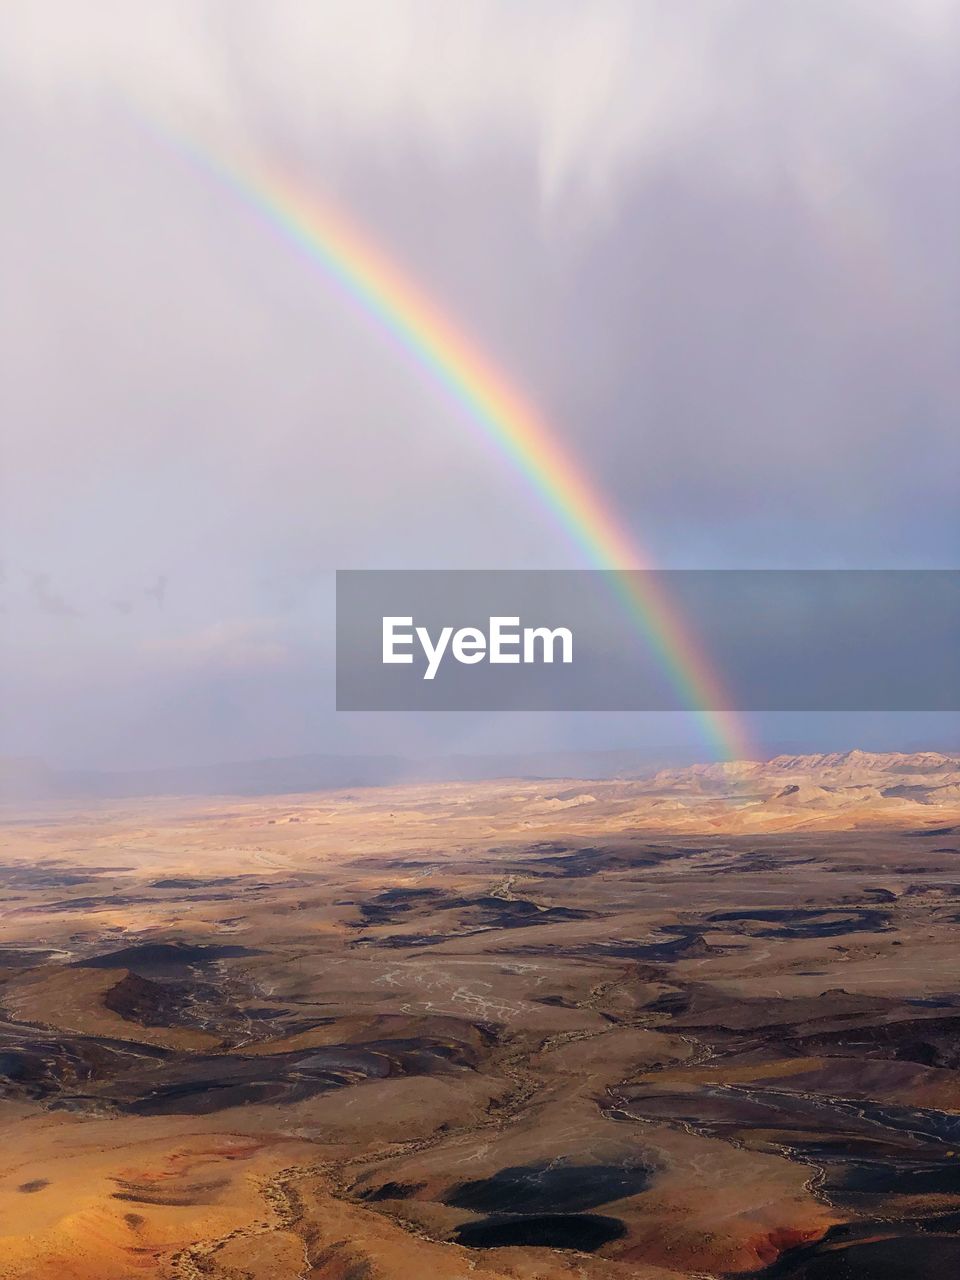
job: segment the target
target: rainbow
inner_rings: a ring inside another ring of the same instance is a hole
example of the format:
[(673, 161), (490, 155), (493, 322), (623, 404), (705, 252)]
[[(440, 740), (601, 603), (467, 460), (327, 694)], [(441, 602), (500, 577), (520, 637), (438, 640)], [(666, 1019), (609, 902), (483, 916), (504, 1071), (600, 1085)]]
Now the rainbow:
[[(227, 185), (288, 241), (296, 246), (389, 334), (459, 404), (466, 417), (522, 476), (593, 568), (617, 571), (652, 567), (575, 457), (533, 405), (433, 299), (353, 219), (282, 174), (256, 163), (230, 160), (179, 135), (162, 130), (162, 136)], [(726, 710), (722, 686), (712, 666), (653, 576), (613, 572), (610, 580), (685, 703), (695, 715), (706, 744), (719, 760), (750, 759), (748, 740), (739, 716)]]

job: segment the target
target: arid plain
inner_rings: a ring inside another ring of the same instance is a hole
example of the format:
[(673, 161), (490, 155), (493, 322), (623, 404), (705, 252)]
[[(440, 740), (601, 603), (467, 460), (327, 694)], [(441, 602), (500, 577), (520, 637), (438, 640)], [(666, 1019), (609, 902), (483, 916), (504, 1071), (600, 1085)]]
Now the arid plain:
[(0, 1277), (51, 1280), (405, 1280), (664, 1279), (745, 1274), (791, 1279), (946, 1276), (960, 1272), (960, 761), (943, 755), (877, 756), (855, 753), (673, 771), (644, 781), (519, 781), (403, 787), (268, 798), (128, 801), (5, 815), (0, 963)]

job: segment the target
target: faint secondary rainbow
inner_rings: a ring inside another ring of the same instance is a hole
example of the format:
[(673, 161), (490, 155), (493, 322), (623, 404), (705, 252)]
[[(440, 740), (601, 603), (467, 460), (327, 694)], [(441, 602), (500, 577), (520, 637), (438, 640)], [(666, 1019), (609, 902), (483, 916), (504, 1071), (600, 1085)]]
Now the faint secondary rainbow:
[(164, 130), (163, 136), (228, 185), (281, 234), (298, 247), (388, 332), (458, 403), (472, 423), (522, 475), (593, 567), (611, 571), (609, 580), (698, 724), (711, 753), (722, 759), (750, 759), (748, 740), (739, 715), (723, 708), (726, 700), (721, 683), (705, 654), (654, 577), (618, 572), (652, 567), (579, 462), (537, 410), (452, 319), (353, 219), (284, 175), (261, 164), (228, 159), (194, 141)]

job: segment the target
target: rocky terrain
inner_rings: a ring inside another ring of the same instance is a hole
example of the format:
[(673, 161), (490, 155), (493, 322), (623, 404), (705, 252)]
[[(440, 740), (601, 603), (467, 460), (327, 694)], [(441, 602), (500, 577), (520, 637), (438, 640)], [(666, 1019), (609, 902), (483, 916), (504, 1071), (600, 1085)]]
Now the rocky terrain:
[(155, 799), (5, 812), (0, 950), (0, 1276), (66, 1280), (268, 1280), (439, 1280), (742, 1276), (793, 1279), (951, 1276), (960, 1258), (960, 761), (934, 753), (881, 756), (855, 753), (665, 771), (648, 780), (453, 783), (252, 799)]

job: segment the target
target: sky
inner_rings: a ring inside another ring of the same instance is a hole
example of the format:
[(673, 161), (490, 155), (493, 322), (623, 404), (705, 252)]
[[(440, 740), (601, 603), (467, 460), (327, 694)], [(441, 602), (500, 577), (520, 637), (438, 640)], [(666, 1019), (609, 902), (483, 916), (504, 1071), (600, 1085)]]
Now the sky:
[[(960, 187), (955, 141), (960, 92), (960, 0), (502, 0), (329, 0), (321, 5), (285, 0), (33, 0), (0, 9), (0, 133), (6, 194), (0, 211), (2, 468), (0, 484), (0, 752), (75, 767), (141, 767), (326, 751), (475, 751), (691, 744), (697, 728), (686, 716), (338, 715), (333, 709), (332, 601), (335, 568), (583, 567), (580, 552), (514, 470), (473, 432), (462, 411), (252, 207), (190, 155), (190, 147), (255, 156), (347, 210), (459, 323), (539, 408), (650, 559), (663, 567), (952, 567), (958, 563)], [(757, 743), (882, 747), (957, 739), (955, 718), (826, 716), (756, 720)]]

